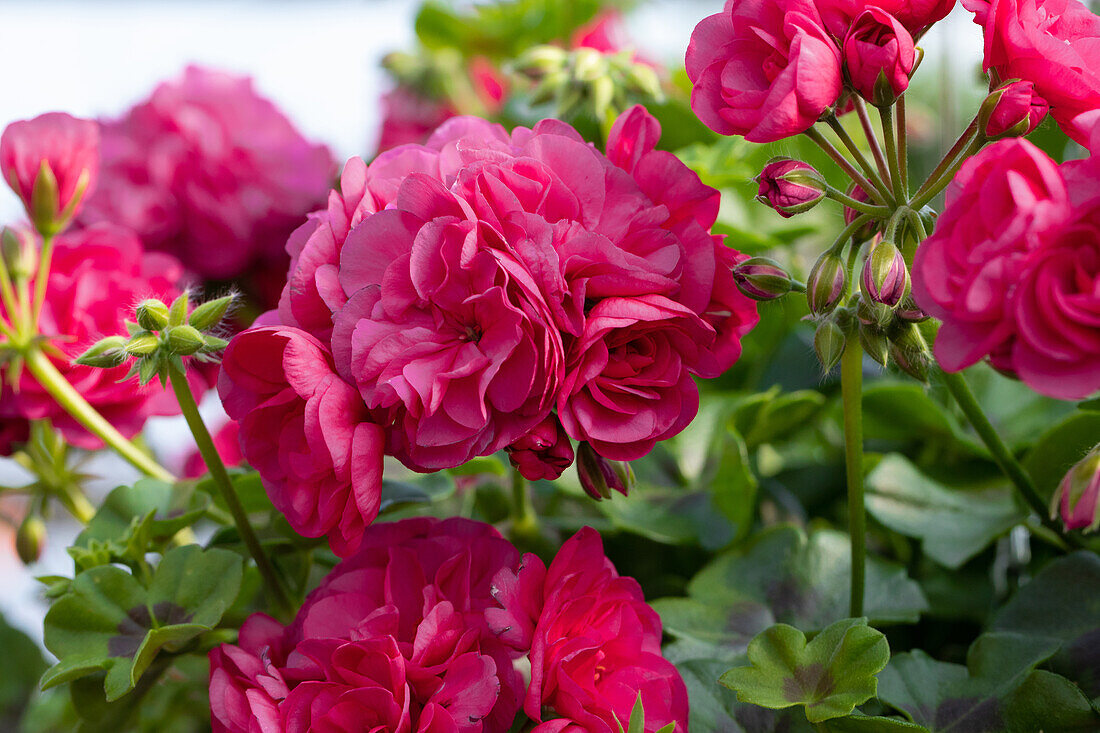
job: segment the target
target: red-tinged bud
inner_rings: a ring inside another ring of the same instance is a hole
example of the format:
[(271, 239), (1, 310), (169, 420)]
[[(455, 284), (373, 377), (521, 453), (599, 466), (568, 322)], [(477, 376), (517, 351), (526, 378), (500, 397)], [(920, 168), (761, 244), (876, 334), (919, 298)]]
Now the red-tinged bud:
[(871, 104), (881, 107), (889, 106), (907, 89), (910, 77), (916, 67), (917, 55), (914, 41), (908, 30), (893, 16), (878, 7), (869, 7), (855, 19), (843, 41), (844, 62), (852, 88)]
[(568, 436), (556, 415), (551, 414), (521, 438), (506, 448), (511, 464), (528, 480), (557, 479), (574, 460), (574, 451)]
[(99, 164), (99, 127), (94, 121), (79, 119), (63, 113), (48, 113), (32, 119), (10, 123), (0, 138), (0, 167), (5, 181), (21, 199), (33, 224), (44, 236), (51, 236), (64, 229), (72, 219), (85, 196), (94, 184)]
[(844, 293), (846, 282), (845, 266), (840, 257), (832, 253), (825, 253), (815, 264), (811, 271), (807, 284), (807, 299), (812, 312), (819, 315), (827, 313), (834, 309), (839, 302)]
[(901, 252), (892, 242), (882, 241), (873, 246), (864, 263), (861, 280), (863, 295), (872, 302), (881, 303), (891, 308), (896, 308), (909, 293), (910, 278), (904, 257)]
[(743, 261), (732, 268), (733, 279), (739, 290), (748, 297), (760, 301), (767, 301), (779, 298), (790, 292), (792, 288), (792, 279), (788, 272), (776, 261), (765, 257), (752, 257)]
[(774, 158), (766, 164), (763, 170), (755, 179), (759, 184), (757, 200), (771, 207), (786, 218), (813, 208), (825, 197), (826, 182), (819, 172), (807, 163), (789, 158)]
[(981, 106), (978, 117), (978, 123), (986, 138), (993, 140), (1005, 137), (1017, 137), (1027, 135), (1039, 125), (1049, 110), (1049, 104), (1036, 93), (1032, 82), (1015, 80), (1005, 83), (990, 93)]
[(588, 442), (581, 442), (577, 449), (576, 465), (581, 484), (587, 494), (597, 500), (610, 498), (612, 490), (617, 491), (625, 496), (634, 485), (634, 474), (628, 462), (609, 460), (598, 454)]
[(1100, 528), (1100, 446), (1096, 446), (1087, 456), (1068, 471), (1054, 495), (1051, 508), (1052, 519), (1060, 515), (1067, 530), (1081, 529), (1090, 532)]

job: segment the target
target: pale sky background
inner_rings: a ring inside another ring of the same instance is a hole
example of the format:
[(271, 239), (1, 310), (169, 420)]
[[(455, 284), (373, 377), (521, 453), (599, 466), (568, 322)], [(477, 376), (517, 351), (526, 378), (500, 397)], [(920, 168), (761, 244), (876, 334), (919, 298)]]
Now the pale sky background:
[[(159, 80), (177, 76), (189, 61), (254, 76), (259, 91), (274, 100), (309, 137), (328, 144), (340, 160), (373, 150), (380, 119), (377, 101), (386, 83), (378, 62), (387, 51), (410, 48), (414, 38), (412, 18), (419, 3), (412, 0), (208, 0), (185, 2), (103, 0), (29, 0), (0, 3), (0, 125), (56, 109), (87, 117), (116, 115), (146, 96)], [(64, 549), (77, 533), (73, 523), (51, 521), (49, 542), (42, 560), (30, 569), (24, 568), (14, 553), (12, 533), (0, 528), (0, 613), (40, 641), (44, 605), (34, 575), (71, 574), (73, 564)], [(628, 32), (650, 58), (680, 64), (692, 29), (700, 19), (721, 9), (721, 0), (652, 0), (628, 17)], [(971, 68), (981, 52), (980, 34), (960, 7), (952, 23), (940, 25), (922, 43), (930, 59), (943, 52)], [(137, 477), (129, 466), (107, 455), (94, 461), (90, 470), (106, 477), (93, 488), (101, 493)], [(181, 419), (155, 418), (147, 431), (153, 446), (176, 446), (185, 430)], [(21, 209), (13, 194), (0, 190), (0, 222), (21, 218)], [(18, 484), (18, 473), (11, 462), (0, 458), (0, 484)], [(221, 408), (209, 398), (203, 407), (216, 421)]]

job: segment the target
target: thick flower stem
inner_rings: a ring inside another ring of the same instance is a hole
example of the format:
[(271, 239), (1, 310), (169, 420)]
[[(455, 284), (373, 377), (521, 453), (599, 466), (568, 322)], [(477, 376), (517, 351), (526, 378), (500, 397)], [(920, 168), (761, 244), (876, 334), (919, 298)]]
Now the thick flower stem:
[(169, 378), (183, 414), (197, 444), (200, 454), (229, 509), (238, 532), (254, 561), (277, 607), (280, 616), (287, 620), (293, 616), (294, 610), (286, 590), (270, 560), (263, 550), (245, 511), (236, 493), (224, 464), (203, 421), (185, 375), (170, 366)]
[(56, 368), (39, 348), (31, 347), (24, 352), (25, 365), (28, 371), (65, 411), (136, 468), (151, 477), (168, 482), (173, 482), (175, 477), (121, 434), (87, 402)]
[(952, 396), (1004, 475), (1008, 478), (1031, 509), (1038, 515), (1044, 526), (1061, 536), (1071, 545), (1080, 546), (1080, 542), (1073, 535), (1063, 535), (1056, 524), (1049, 517), (1049, 511), (1046, 504), (1040, 496), (1031, 477), (1007, 447), (985, 414), (961, 372), (951, 373), (940, 370), (941, 380)]
[(814, 142), (859, 186), (873, 199), (878, 203), (884, 205), (888, 203), (883, 191), (873, 184), (854, 167), (850, 161), (815, 128), (809, 128), (804, 134)]
[(513, 469), (511, 475), (513, 501), (512, 510), (512, 530), (517, 537), (528, 538), (535, 538), (538, 534), (538, 519), (531, 503), (528, 482), (517, 470)]
[(879, 107), (886, 151), (886, 156), (890, 171), (894, 198), (899, 205), (905, 205), (906, 199), (904, 192), (904, 186), (900, 169), (897, 144), (895, 138), (893, 115), (892, 107)]
[(865, 546), (866, 522), (865, 515), (863, 481), (862, 379), (862, 348), (857, 335), (853, 334), (848, 337), (841, 361), (841, 385), (844, 422), (845, 456), (851, 550), (851, 574), (850, 617), (863, 616), (866, 553)]

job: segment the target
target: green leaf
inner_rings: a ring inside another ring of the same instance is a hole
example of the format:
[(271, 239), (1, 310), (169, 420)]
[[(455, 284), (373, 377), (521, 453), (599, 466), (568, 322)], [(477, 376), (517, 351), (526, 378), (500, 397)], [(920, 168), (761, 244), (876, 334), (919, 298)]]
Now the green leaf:
[(1100, 695), (1100, 656), (1096, 651), (1100, 646), (1100, 555), (1082, 550), (1052, 561), (1017, 591), (1014, 597), (995, 614), (991, 626), (994, 631), (1012, 632), (1056, 643), (1058, 652), (1050, 664), (1052, 670), (1076, 682), (1090, 699)]
[[(750, 638), (775, 623), (788, 623), (810, 631), (822, 629), (848, 611), (850, 580), (850, 547), (847, 535), (833, 530), (819, 529), (808, 535), (794, 526), (778, 526), (759, 533), (750, 545), (718, 556), (698, 573), (688, 585), (688, 598), (660, 598), (651, 605), (660, 613), (666, 632), (680, 640), (692, 642), (703, 657), (729, 660), (743, 652)], [(872, 557), (867, 560), (865, 604), (866, 614), (876, 623), (915, 622), (927, 604), (917, 584), (907, 577), (903, 568)]]
[(110, 541), (122, 538), (129, 530), (134, 519), (143, 519), (151, 513), (149, 529), (151, 539), (167, 540), (183, 528), (191, 525), (203, 515), (209, 502), (209, 497), (195, 491), (193, 485), (188, 483), (170, 484), (153, 479), (141, 479), (132, 486), (121, 486), (110, 492), (91, 521), (75, 540), (74, 545), (85, 546), (92, 540)]
[(1077, 412), (1048, 429), (1038, 440), (1023, 461), (1024, 467), (1031, 476), (1041, 497), (1049, 500), (1062, 479), (1071, 467), (1083, 458), (1094, 447), (1100, 443), (1100, 412)]
[(975, 456), (986, 457), (989, 452), (965, 432), (953, 415), (942, 405), (933, 400), (924, 387), (910, 383), (888, 383), (868, 386), (864, 391), (862, 401), (864, 413), (864, 432), (867, 439), (906, 443), (918, 441), (931, 441), (959, 446)]
[[(1051, 641), (1012, 634), (993, 633), (980, 637), (969, 650), (967, 666), (938, 662), (919, 650), (896, 655), (880, 676), (878, 696), (881, 701), (904, 713), (910, 720), (924, 726), (933, 733), (1033, 733), (1037, 730), (1076, 730), (1083, 721), (1095, 726), (1100, 720), (1088, 721), (1088, 701), (1070, 682), (1034, 668), (1049, 659), (1059, 646)], [(1065, 707), (1051, 705), (1036, 694), (1055, 696), (1065, 702)], [(1035, 713), (1046, 717), (1038, 728), (1033, 725)]]
[(904, 535), (921, 539), (924, 552), (935, 561), (955, 570), (999, 537), (1024, 520), (1028, 514), (1018, 507), (1011, 491), (1007, 487), (982, 490), (951, 490), (925, 476), (904, 457), (898, 454), (889, 454), (882, 459), (866, 479), (866, 508), (876, 519), (889, 528)]
[(42, 677), (43, 689), (99, 671), (106, 672), (104, 688), (108, 702), (130, 691), (160, 650), (177, 651), (198, 635), (216, 625), (239, 591), (243, 565), (239, 555), (221, 549), (204, 550), (193, 544), (167, 551), (153, 574), (148, 589), (126, 571), (111, 565), (96, 567), (79, 574), (73, 582), (71, 591), (54, 602), (45, 618), (45, 645), (60, 661)]
[(736, 418), (738, 430), (745, 436), (745, 442), (750, 450), (762, 444), (772, 442), (806, 426), (817, 414), (825, 404), (825, 396), (818, 391), (805, 390), (780, 395), (769, 401), (758, 410), (754, 410), (749, 421), (743, 420), (741, 410)]
[(732, 669), (722, 676), (721, 683), (737, 692), (739, 700), (773, 709), (803, 705), (809, 721), (815, 723), (850, 714), (856, 706), (875, 696), (877, 687), (876, 674), (886, 666), (890, 658), (889, 646), (883, 634), (867, 625), (866, 619), (845, 619), (828, 627), (807, 643), (805, 634), (792, 626), (780, 624), (767, 629), (750, 642), (747, 653), (750, 666)]
[(31, 639), (17, 629), (9, 625), (4, 618), (0, 615), (0, 647), (4, 656), (4, 671), (0, 676), (0, 730), (14, 730), (30, 695), (47, 665), (39, 648)]

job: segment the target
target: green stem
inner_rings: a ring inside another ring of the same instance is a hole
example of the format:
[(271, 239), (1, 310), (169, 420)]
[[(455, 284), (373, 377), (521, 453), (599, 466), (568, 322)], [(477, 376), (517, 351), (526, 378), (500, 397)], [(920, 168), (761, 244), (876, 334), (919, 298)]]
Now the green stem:
[(33, 307), (31, 314), (30, 326), (32, 331), (36, 331), (39, 317), (45, 297), (51, 265), (52, 253), (55, 237), (51, 235), (43, 235), (43, 243), (37, 272), (35, 276), (35, 285)]
[(841, 386), (844, 421), (845, 461), (848, 497), (849, 527), (851, 542), (851, 576), (850, 617), (860, 617), (863, 613), (866, 553), (865, 544), (866, 527), (863, 482), (862, 380), (862, 349), (857, 334), (850, 334), (841, 359)]
[(878, 206), (862, 201), (857, 200), (838, 190), (828, 185), (825, 192), (827, 197), (861, 213), (869, 214), (877, 218), (885, 218), (890, 214), (890, 209), (885, 206)]
[(890, 172), (894, 198), (899, 205), (904, 205), (906, 201), (904, 194), (897, 147), (895, 137), (892, 107), (878, 107), (880, 115), (886, 151), (886, 156)]
[(842, 124), (835, 116), (831, 115), (825, 121), (834, 132), (852, 156), (860, 166), (869, 180), (885, 194), (889, 194), (890, 189), (886, 182), (885, 178), (881, 177), (875, 167), (871, 165)]
[(513, 501), (512, 508), (512, 527), (515, 534), (521, 537), (535, 537), (538, 533), (538, 520), (531, 503), (528, 484), (525, 478), (513, 467), (511, 476)]
[(943, 157), (916, 193), (915, 198), (920, 197), (926, 188), (939, 180), (947, 169), (952, 166), (959, 154), (973, 138), (977, 130), (977, 118), (975, 118)]
[(904, 93), (897, 101), (897, 113), (896, 122), (897, 126), (898, 160), (903, 193), (907, 198), (909, 193), (908, 164), (907, 126), (905, 97)]
[(857, 114), (873, 155), (880, 174), (884, 178), (888, 176), (887, 167), (880, 143), (862, 98), (854, 96), (853, 101)]
[(139, 470), (151, 477), (168, 482), (175, 482), (175, 477), (121, 434), (86, 401), (83, 397), (66, 379), (39, 348), (29, 348), (24, 355), (26, 368), (39, 383), (68, 414)]
[(815, 128), (809, 128), (804, 134), (814, 142), (859, 186), (872, 198), (880, 204), (886, 205), (886, 199), (882, 191), (874, 185), (854, 167), (850, 161)]
[(917, 193), (910, 205), (914, 209), (919, 210), (928, 203), (945, 188), (953, 179), (955, 174), (964, 161), (977, 152), (985, 145), (986, 141), (982, 136), (976, 136), (953, 164), (946, 169), (939, 179), (933, 182), (929, 178), (922, 190)]
[(79, 489), (71, 484), (67, 484), (59, 498), (61, 502), (72, 515), (82, 524), (87, 525), (96, 514), (96, 509)]
[(847, 243), (855, 234), (861, 228), (874, 219), (873, 215), (867, 214), (862, 214), (846, 226), (834, 241), (827, 251), (832, 253), (839, 254)]
[(286, 591), (270, 560), (264, 552), (245, 511), (235, 491), (224, 464), (203, 421), (185, 375), (169, 366), (169, 378), (182, 412), (197, 444), (200, 454), (229, 509), (238, 532), (252, 557), (278, 609), (280, 615), (288, 619), (293, 616), (294, 610)]
[(10, 327), (0, 317), (0, 323), (3, 323), (6, 331), (10, 331), (9, 335), (13, 335), (18, 329), (20, 308), (9, 272), (5, 264), (0, 260), (0, 302), (3, 306), (6, 314), (11, 323)]
[[(940, 370), (941, 380), (977, 434), (989, 451), (993, 460), (1014, 486), (1031, 509), (1038, 515), (1044, 526), (1061, 535), (1058, 525), (1049, 518), (1049, 509), (1039, 494), (1031, 477), (1011, 452), (999, 435), (985, 414), (961, 372), (952, 373)], [(1071, 535), (1062, 535), (1067, 542), (1080, 547), (1080, 542)]]

